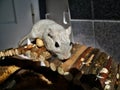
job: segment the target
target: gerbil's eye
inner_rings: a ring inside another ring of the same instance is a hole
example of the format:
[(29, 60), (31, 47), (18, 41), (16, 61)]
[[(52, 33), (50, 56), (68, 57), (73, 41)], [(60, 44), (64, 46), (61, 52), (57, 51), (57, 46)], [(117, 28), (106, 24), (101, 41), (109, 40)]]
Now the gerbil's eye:
[(70, 42), (70, 46), (74, 43)]
[(48, 36), (51, 38), (53, 38), (53, 36), (48, 33)]
[(55, 42), (55, 47), (57, 47), (58, 49), (59, 45), (58, 42)]

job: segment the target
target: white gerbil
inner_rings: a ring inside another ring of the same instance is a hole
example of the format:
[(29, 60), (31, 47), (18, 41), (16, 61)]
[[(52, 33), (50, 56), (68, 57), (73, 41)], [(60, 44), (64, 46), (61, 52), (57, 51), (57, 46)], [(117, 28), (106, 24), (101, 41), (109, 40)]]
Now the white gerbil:
[(24, 37), (24, 38), (20, 40), (19, 45), (23, 45), (21, 44), (27, 39), (33, 39), (38, 37), (42, 39), (44, 42), (47, 49), (57, 55), (59, 59), (68, 59), (71, 55), (71, 49), (72, 47), (70, 39), (71, 27), (69, 27), (66, 29), (62, 26), (51, 20), (45, 19), (46, 20), (42, 20), (38, 21), (34, 26), (33, 24), (33, 27), (30, 33)]

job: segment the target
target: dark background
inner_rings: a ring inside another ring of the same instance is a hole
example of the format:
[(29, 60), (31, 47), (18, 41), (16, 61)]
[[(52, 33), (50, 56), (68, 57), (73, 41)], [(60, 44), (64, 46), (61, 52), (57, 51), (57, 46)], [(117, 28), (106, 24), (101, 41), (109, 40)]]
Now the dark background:
[(69, 2), (70, 9), (71, 13), (71, 18), (74, 19), (89, 19), (96, 20), (94, 19), (105, 20), (120, 20), (120, 0), (68, 0)]

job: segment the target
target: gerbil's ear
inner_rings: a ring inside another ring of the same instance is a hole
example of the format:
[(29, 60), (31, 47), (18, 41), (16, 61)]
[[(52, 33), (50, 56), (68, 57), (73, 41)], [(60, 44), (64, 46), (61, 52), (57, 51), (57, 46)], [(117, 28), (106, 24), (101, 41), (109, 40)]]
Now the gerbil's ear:
[(48, 28), (48, 32), (52, 34), (56, 33), (50, 28)]
[(71, 33), (71, 26), (70, 26), (66, 29), (66, 32), (69, 36)]

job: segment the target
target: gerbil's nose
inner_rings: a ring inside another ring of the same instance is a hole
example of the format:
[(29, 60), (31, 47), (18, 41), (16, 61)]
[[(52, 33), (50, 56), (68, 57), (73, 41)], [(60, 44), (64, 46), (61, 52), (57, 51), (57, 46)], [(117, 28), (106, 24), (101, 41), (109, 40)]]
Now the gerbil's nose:
[(67, 59), (71, 57), (71, 53), (68, 54), (68, 53), (64, 54), (59, 54), (57, 55), (59, 59), (63, 60)]
[(65, 54), (64, 57), (64, 59), (66, 59), (70, 58), (71, 54)]

